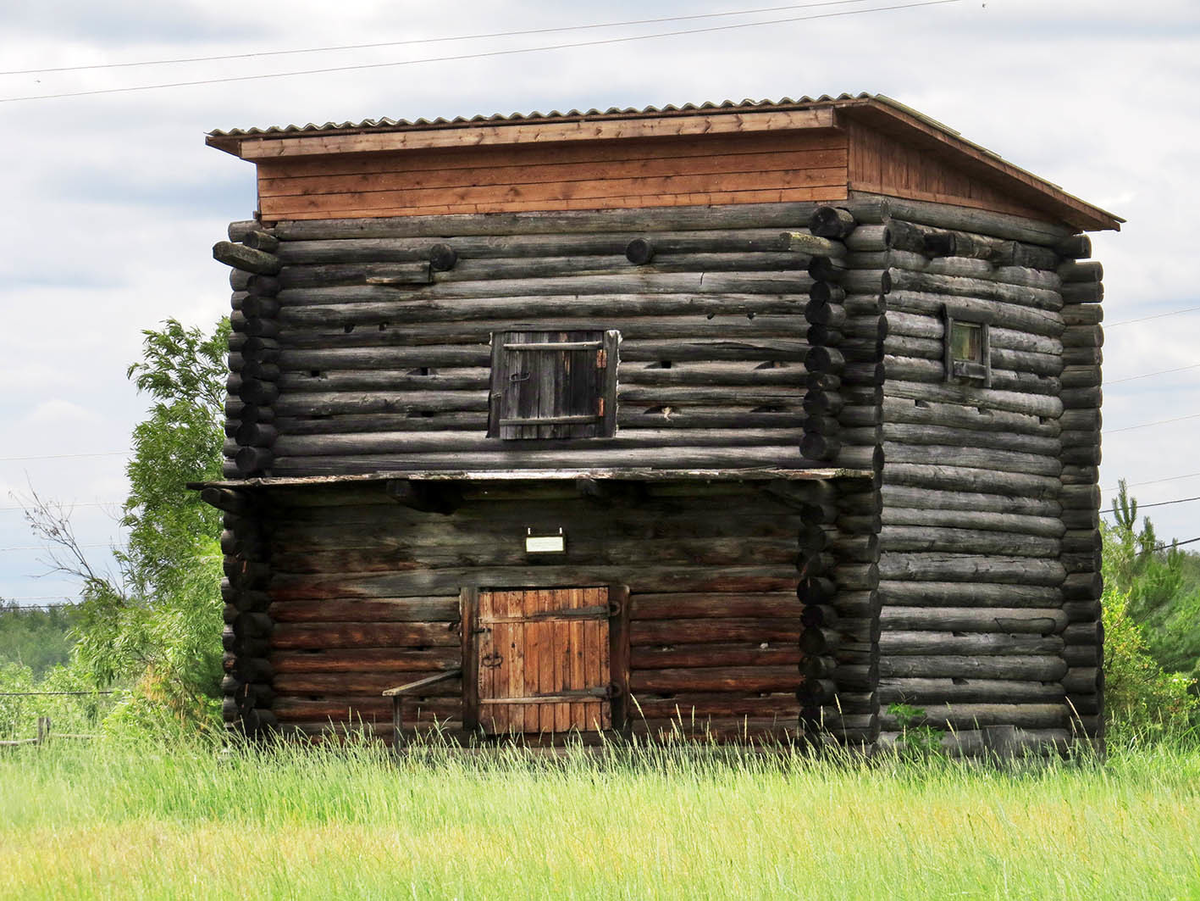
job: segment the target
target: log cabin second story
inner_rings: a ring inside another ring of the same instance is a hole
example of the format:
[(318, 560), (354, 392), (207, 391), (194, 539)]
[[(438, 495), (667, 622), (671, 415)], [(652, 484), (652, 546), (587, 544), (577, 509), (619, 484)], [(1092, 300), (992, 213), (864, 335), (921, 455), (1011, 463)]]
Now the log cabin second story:
[[(851, 469), (872, 463), (871, 451), (819, 430), (826, 389), (847, 364), (862, 376), (884, 356), (856, 347), (847, 361), (834, 343), (844, 338), (872, 345), (880, 339), (881, 298), (889, 284), (888, 255), (924, 248), (924, 237), (885, 229), (896, 200), (935, 202), (1044, 222), (1045, 235), (1113, 226), (1116, 220), (885, 97), (861, 96), (767, 103), (409, 122), (378, 122), (212, 133), (208, 142), (257, 165), (259, 218), (234, 224), (218, 255), (235, 267), (229, 475), (327, 475), (402, 470), (611, 469), (800, 469), (832, 461)], [(1015, 241), (1006, 269), (1022, 268), (1031, 291), (1058, 288), (1057, 258)], [(815, 209), (852, 206), (862, 227), (842, 240), (812, 243), (808, 226)], [(821, 320), (828, 300), (846, 295), (857, 317), (849, 325)], [(814, 426), (807, 452), (801, 452), (805, 421)], [(936, 268), (930, 270), (980, 275), (969, 268)], [(995, 279), (999, 258), (981, 265)]]

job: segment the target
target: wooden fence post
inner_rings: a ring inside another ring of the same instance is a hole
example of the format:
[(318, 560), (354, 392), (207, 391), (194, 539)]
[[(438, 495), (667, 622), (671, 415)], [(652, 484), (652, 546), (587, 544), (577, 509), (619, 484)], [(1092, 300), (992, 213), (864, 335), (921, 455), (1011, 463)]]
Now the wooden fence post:
[(37, 724), (37, 733), (36, 744), (40, 745), (44, 743), (49, 736), (51, 722), (49, 717), (38, 717)]

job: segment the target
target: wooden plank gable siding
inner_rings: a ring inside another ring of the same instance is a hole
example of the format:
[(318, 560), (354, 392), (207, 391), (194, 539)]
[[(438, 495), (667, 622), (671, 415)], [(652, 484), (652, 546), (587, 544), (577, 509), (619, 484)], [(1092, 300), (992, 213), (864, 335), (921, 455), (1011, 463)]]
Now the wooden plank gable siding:
[(1044, 209), (1040, 210), (1015, 200), (1010, 193), (995, 187), (977, 176), (971, 176), (926, 150), (907, 144), (893, 136), (847, 118), (843, 125), (847, 138), (847, 185), (849, 190), (967, 207), (1049, 221), (1056, 221)]
[(846, 198), (846, 136), (831, 130), (581, 142), (569, 144), (473, 147), (258, 160), (259, 208), (263, 221), (551, 210), (634, 208), (657, 206), (836, 200)]
[[(647, 485), (644, 494), (606, 504), (579, 497), (571, 486), (493, 485), (468, 492), (460, 509), (448, 516), (420, 513), (390, 501), (377, 485), (274, 489), (268, 519), (273, 577), (268, 590), (274, 627), (268, 659), (274, 671), (274, 713), (286, 730), (316, 735), (358, 727), (389, 741), (392, 703), (379, 692), (430, 674), (464, 666), (459, 614), (463, 589), (485, 592), (497, 586), (524, 586), (523, 592), (572, 586), (628, 585), (628, 663), (620, 662), (619, 648), (610, 651), (615, 682), (628, 665), (632, 701), (626, 710), (630, 730), (639, 734), (712, 731), (723, 736), (795, 734), (799, 714), (801, 605), (797, 599), (796, 541), (803, 524), (798, 510), (745, 484), (664, 483)], [(406, 701), (406, 722), (421, 732), (438, 722), (454, 730), (463, 723), (463, 684), (458, 679), (430, 687), (428, 695)], [(523, 549), (526, 527), (534, 523), (566, 531), (568, 551), (552, 560), (530, 560)]]
[[(568, 214), (562, 224), (533, 213), (499, 220), (491, 217), (347, 219), (282, 223), (273, 230), (279, 243), (277, 336), (270, 340), (277, 396), (271, 406), (273, 476), (326, 475), (426, 469), (488, 469), (636, 466), (656, 468), (756, 467), (794, 469), (817, 465), (799, 455), (806, 377), (809, 256), (785, 251), (781, 232), (804, 226), (814, 204), (720, 206), (702, 211), (663, 209)], [(517, 331), (619, 333), (619, 363), (606, 372), (616, 380), (616, 405), (606, 404), (604, 415), (616, 419), (613, 437), (506, 440), (488, 437), (492, 336)], [(433, 272), (426, 284), (372, 284), (410, 269), (440, 243), (458, 253), (453, 269)], [(237, 312), (247, 297), (249, 274), (234, 270), (232, 365), (235, 375), (245, 364), (240, 352), (250, 338)], [(237, 452), (236, 429), (262, 411), (232, 399), (228, 405), (231, 458)], [(646, 265), (631, 264), (624, 249), (635, 237), (650, 241), (656, 252)], [(853, 275), (868, 293), (879, 291), (879, 272)], [(416, 228), (419, 234), (390, 236), (401, 226)], [(423, 237), (424, 223), (439, 230), (436, 237)]]

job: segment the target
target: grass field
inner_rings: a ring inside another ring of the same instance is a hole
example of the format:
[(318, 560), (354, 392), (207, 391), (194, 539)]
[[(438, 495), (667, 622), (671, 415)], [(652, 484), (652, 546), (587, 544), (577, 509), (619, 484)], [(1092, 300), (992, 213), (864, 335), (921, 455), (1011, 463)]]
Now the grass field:
[(1145, 899), (1200, 898), (1200, 752), (1165, 747), (1111, 755), (1107, 762), (1029, 764), (1005, 771), (945, 762), (829, 763), (793, 758), (728, 760), (679, 750), (538, 763), (510, 753), (489, 760), (411, 759), (398, 764), (370, 748), (289, 750), (221, 756), (205, 749), (67, 745), (63, 742), (0, 755), (0, 896), (7, 898), (721, 898), (914, 898)]

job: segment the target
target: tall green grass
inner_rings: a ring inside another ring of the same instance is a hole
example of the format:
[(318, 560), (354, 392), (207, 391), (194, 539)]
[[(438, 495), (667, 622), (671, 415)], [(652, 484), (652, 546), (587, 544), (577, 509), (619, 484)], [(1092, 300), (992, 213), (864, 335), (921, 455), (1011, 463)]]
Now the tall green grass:
[(71, 746), (64, 743), (0, 754), (0, 896), (16, 898), (725, 898), (1032, 898), (1141, 899), (1200, 898), (1200, 752), (1167, 745), (1119, 753), (1106, 761), (1049, 761), (1000, 769), (940, 760), (812, 760), (797, 754), (769, 756), (680, 747), (535, 760), (516, 751), (468, 759), (431, 750), (398, 762), (373, 747), (248, 749), (223, 756), (210, 748), (101, 745)]

